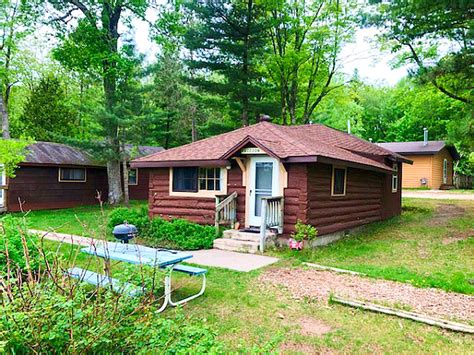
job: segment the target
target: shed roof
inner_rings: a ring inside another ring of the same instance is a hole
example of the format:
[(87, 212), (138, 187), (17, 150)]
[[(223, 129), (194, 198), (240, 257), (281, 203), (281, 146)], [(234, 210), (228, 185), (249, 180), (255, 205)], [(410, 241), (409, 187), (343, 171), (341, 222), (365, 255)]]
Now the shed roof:
[[(27, 148), (26, 160), (22, 163), (44, 165), (61, 165), (84, 166), (94, 166), (103, 167), (105, 164), (96, 160), (87, 152), (79, 148), (64, 144), (49, 142), (40, 142), (42, 141), (31, 144)], [(140, 157), (158, 152), (163, 150), (163, 147), (139, 146), (137, 150)], [(126, 150), (131, 151), (133, 146), (131, 145), (127, 145)]]
[(283, 126), (265, 122), (260, 123), (168, 150), (133, 160), (131, 166), (144, 167), (198, 165), (209, 163), (225, 165), (230, 157), (246, 145), (252, 144), (267, 152), (268, 154), (285, 162), (310, 162), (331, 160), (348, 162), (380, 170), (391, 171), (392, 167), (384, 162), (385, 158), (390, 158), (394, 160), (407, 161), (402, 156), (349, 134), (328, 127), (321, 124), (312, 124), (297, 126)]
[(403, 155), (429, 155), (437, 153), (446, 147), (454, 159), (459, 159), (459, 155), (457, 151), (454, 146), (447, 145), (445, 141), (428, 141), (425, 146), (424, 141), (416, 141), (414, 142), (399, 142), (377, 143), (377, 145), (384, 148)]

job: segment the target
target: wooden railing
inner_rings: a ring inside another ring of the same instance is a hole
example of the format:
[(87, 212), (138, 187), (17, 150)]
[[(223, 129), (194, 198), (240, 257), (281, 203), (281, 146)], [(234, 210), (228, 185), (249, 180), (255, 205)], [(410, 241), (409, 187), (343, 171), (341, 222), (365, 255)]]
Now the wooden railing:
[(267, 229), (272, 228), (277, 229), (278, 234), (283, 233), (284, 215), (284, 198), (281, 196), (274, 196), (270, 197), (266, 197), (262, 198), (261, 213), (261, 217), (262, 221), (260, 229), (260, 252), (263, 252), (265, 247)]
[(215, 221), (216, 233), (218, 233), (220, 225), (231, 225), (233, 229), (235, 223), (237, 219), (237, 192), (233, 192), (231, 195), (227, 196), (221, 201), (222, 196), (216, 196), (216, 202)]

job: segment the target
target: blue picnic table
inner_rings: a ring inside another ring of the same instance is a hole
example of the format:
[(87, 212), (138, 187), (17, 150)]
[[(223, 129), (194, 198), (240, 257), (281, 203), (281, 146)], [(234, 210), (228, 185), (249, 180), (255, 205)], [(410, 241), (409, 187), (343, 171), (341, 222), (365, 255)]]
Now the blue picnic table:
[[(189, 301), (200, 296), (204, 293), (206, 285), (206, 276), (207, 270), (200, 268), (181, 264), (181, 262), (192, 258), (192, 254), (184, 252), (166, 249), (158, 249), (132, 244), (105, 242), (98, 246), (94, 245), (82, 249), (81, 251), (88, 254), (107, 259), (138, 265), (145, 265), (157, 268), (166, 269), (164, 284), (164, 302), (157, 312), (162, 312), (168, 305), (175, 306)], [(69, 275), (89, 283), (101, 286), (111, 286), (115, 291), (125, 293), (131, 296), (135, 296), (143, 291), (128, 283), (124, 283), (111, 278), (106, 275), (101, 275), (94, 272), (75, 267), (67, 271)], [(202, 276), (202, 286), (198, 293), (176, 302), (172, 300), (172, 289), (171, 282), (173, 271), (185, 273), (191, 276)]]

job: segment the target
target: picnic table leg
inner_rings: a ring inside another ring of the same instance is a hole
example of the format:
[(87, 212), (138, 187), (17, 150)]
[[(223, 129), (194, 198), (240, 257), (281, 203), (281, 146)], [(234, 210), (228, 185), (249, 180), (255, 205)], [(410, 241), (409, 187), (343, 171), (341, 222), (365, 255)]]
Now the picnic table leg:
[[(206, 274), (203, 274), (202, 276), (203, 280), (202, 281), (202, 285), (200, 290), (198, 293), (188, 297), (184, 299), (179, 301), (173, 302), (171, 296), (171, 292), (170, 295), (169, 300), (169, 304), (174, 307), (187, 302), (200, 296), (205, 292), (206, 284)], [(170, 272), (170, 290), (171, 288), (171, 273), (172, 269)]]
[(164, 299), (163, 303), (159, 309), (155, 312), (159, 313), (163, 312), (165, 310), (171, 299), (171, 275), (172, 269), (174, 266), (173, 264), (170, 269), (171, 270), (167, 270), (167, 271), (164, 282)]

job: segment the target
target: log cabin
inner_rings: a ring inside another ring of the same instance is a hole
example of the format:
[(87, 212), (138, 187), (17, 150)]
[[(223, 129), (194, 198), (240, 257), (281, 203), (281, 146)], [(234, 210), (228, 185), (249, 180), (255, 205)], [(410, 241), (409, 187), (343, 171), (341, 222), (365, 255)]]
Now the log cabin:
[(131, 167), (149, 170), (149, 217), (159, 216), (166, 219), (183, 218), (202, 224), (229, 224), (235, 228), (226, 232), (226, 239), (216, 239), (214, 246), (222, 249), (254, 251), (261, 249), (270, 235), (286, 238), (292, 233), (298, 220), (316, 227), (320, 236), (341, 232), (372, 222), (386, 219), (401, 214), (401, 198), (402, 162), (411, 162), (403, 156), (351, 135), (320, 124), (311, 124), (296, 126), (282, 126), (269, 122), (265, 117), (259, 123), (230, 132), (133, 160)]
[[(106, 200), (108, 191), (107, 172), (105, 164), (97, 161), (86, 152), (78, 148), (63, 144), (48, 142), (37, 142), (27, 147), (26, 157), (16, 170), (14, 178), (9, 178), (2, 172), (0, 178), (0, 212), (11, 212), (44, 209), (54, 209), (67, 208), (85, 205), (97, 204), (97, 191), (101, 192), (104, 200)], [(130, 199), (147, 199), (149, 178), (147, 170), (130, 169), (128, 182)], [(138, 156), (148, 155), (164, 150), (160, 147), (141, 146), (136, 149)], [(130, 151), (133, 146), (127, 146)]]
[(449, 189), (454, 188), (454, 162), (459, 159), (459, 155), (455, 147), (447, 144), (445, 141), (428, 141), (427, 138), (423, 141), (409, 142), (400, 142), (378, 143), (379, 146), (402, 155), (411, 160), (413, 164), (404, 166), (404, 176), (402, 188), (416, 188), (443, 189)]

